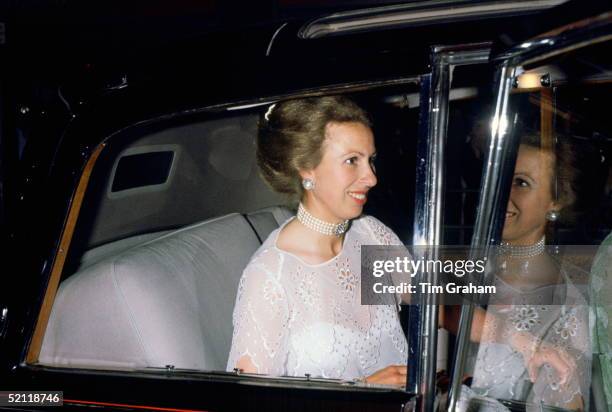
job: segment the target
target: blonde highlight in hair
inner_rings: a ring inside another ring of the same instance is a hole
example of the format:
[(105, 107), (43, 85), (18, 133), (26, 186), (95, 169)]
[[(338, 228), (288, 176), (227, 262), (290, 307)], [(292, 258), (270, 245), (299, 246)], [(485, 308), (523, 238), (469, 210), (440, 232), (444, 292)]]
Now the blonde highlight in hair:
[(257, 161), (262, 177), (277, 192), (288, 195), (296, 202), (303, 196), (303, 189), (301, 183), (300, 171), (315, 168), (321, 161), (323, 144), (325, 140), (327, 126), (331, 123), (359, 122), (371, 128), (371, 122), (366, 112), (350, 99), (342, 96), (328, 96), (322, 97), (287, 100), (277, 104), (260, 117), (257, 140)]

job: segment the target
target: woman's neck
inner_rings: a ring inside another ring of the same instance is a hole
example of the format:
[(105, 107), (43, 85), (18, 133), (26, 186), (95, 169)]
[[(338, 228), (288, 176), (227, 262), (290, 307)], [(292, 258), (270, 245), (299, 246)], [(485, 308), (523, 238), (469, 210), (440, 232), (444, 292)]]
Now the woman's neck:
[(344, 236), (328, 236), (315, 232), (301, 224), (297, 219), (294, 219), (282, 228), (277, 239), (276, 246), (282, 250), (288, 252), (297, 256), (305, 262), (309, 264), (318, 264), (328, 261), (338, 255), (342, 250), (344, 240)]
[(538, 240), (534, 242), (530, 242), (526, 244), (521, 243), (511, 242), (502, 241), (500, 247), (500, 251), (503, 256), (507, 256), (513, 258), (532, 258), (540, 255), (544, 253), (545, 249), (545, 237), (541, 236)]
[(559, 283), (559, 270), (555, 263), (548, 254), (545, 252), (535, 256), (519, 258), (501, 255), (500, 268), (500, 275), (507, 283), (528, 289), (548, 285)]
[(326, 236), (340, 236), (344, 234), (348, 228), (349, 223), (348, 219), (344, 220), (334, 219), (332, 220), (321, 217), (322, 213), (312, 212), (302, 203), (300, 202), (297, 213), (297, 219), (302, 225), (316, 233)]
[(343, 222), (346, 220), (341, 218), (334, 215), (329, 209), (326, 205), (313, 196), (306, 196), (300, 201), (300, 205), (304, 208), (304, 210), (315, 218), (323, 221), (330, 224), (338, 224)]

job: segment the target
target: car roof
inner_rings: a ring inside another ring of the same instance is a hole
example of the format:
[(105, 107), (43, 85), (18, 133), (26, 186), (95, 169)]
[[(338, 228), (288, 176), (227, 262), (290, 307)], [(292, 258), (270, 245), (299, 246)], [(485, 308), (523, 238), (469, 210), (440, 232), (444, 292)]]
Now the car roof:
[[(271, 0), (265, 3), (260, 2), (171, 0), (145, 1), (94, 0), (90, 1), (27, 0), (14, 3), (9, 12), (5, 39), (14, 63), (27, 72), (34, 72), (39, 76), (52, 76), (76, 65), (93, 64), (115, 67), (120, 71), (135, 65), (141, 67), (158, 62), (161, 58), (182, 60), (183, 56), (193, 56), (195, 60), (206, 56), (221, 59), (234, 55), (244, 56), (273, 54), (288, 58), (295, 56), (333, 56), (359, 54), (367, 55), (397, 51), (414, 53), (414, 60), (426, 60), (432, 45), (486, 41), (516, 24), (515, 16), (534, 13), (561, 3), (565, 0), (516, 0), (512, 1), (470, 0), (389, 1), (381, 0), (338, 1), (306, 0)], [(329, 23), (339, 22), (345, 26), (347, 19), (358, 23), (359, 28), (348, 31), (346, 36), (337, 36), (338, 29)], [(414, 21), (413, 15), (433, 11), (438, 17)], [(452, 14), (462, 7), (468, 7), (473, 11), (462, 17)], [(505, 12), (491, 12), (490, 5), (505, 8)], [(379, 24), (361, 24), (368, 19), (379, 19)], [(308, 29), (318, 35), (308, 37)], [(400, 13), (400, 20), (392, 20)]]

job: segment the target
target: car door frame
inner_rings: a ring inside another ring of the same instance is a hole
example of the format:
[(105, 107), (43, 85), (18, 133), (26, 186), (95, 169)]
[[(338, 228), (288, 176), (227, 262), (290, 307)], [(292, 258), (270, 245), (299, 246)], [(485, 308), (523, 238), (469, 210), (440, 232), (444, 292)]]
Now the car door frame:
[[(480, 43), (433, 47), (430, 58), (432, 73), (422, 76), (421, 85), (421, 98), (420, 131), (417, 149), (417, 158), (414, 229), (412, 245), (429, 246), (427, 253), (436, 254), (436, 246), (443, 246), (443, 223), (444, 195), (446, 168), (445, 164), (448, 129), (450, 94), (452, 78), (451, 74), (455, 67), (488, 63), (491, 43)], [(409, 370), (407, 384), (407, 390), (418, 394), (416, 410), (423, 411), (430, 411), (434, 409), (436, 390), (436, 365), (439, 303), (436, 295), (415, 293), (409, 309)], [(433, 285), (439, 285), (439, 274), (434, 271), (426, 274), (424, 281)], [(436, 256), (429, 256), (425, 259), (432, 259)]]

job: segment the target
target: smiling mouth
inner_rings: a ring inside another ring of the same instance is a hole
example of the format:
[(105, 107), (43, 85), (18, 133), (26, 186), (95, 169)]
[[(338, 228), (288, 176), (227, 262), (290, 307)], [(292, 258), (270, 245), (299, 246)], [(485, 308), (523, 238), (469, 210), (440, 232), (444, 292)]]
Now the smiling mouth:
[(367, 200), (367, 196), (366, 192), (348, 192), (348, 195), (354, 199), (357, 203), (361, 204), (365, 204)]

